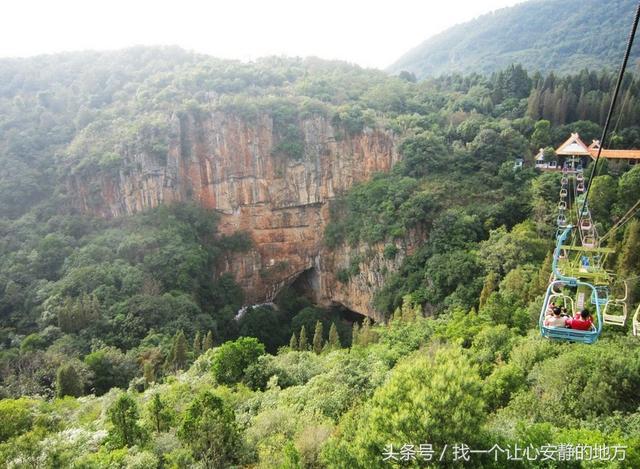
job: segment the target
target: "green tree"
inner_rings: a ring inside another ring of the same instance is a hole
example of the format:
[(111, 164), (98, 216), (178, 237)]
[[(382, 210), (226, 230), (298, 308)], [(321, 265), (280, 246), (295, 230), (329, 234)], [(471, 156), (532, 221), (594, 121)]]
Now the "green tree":
[(330, 327), (328, 341), (328, 345), (330, 350), (335, 350), (340, 348), (341, 344), (339, 334), (336, 326), (334, 322), (332, 322)]
[(541, 294), (546, 291), (549, 281), (552, 269), (553, 253), (550, 251), (545, 258), (538, 272), (536, 284), (536, 293)]
[(482, 308), (491, 294), (497, 289), (499, 281), (499, 276), (496, 272), (490, 271), (485, 278), (483, 288), (480, 294), (479, 302), (479, 306)]
[(143, 377), (147, 386), (155, 382), (156, 380), (155, 372), (155, 368), (151, 362), (147, 360), (147, 361), (144, 362), (143, 367)]
[(206, 468), (215, 468), (228, 467), (236, 462), (240, 445), (240, 436), (233, 411), (221, 398), (208, 391), (204, 391), (192, 401), (187, 409), (181, 425), (178, 431), (178, 436), (186, 446), (190, 449), (195, 460), (203, 463)]
[(636, 219), (632, 219), (627, 224), (618, 262), (618, 272), (622, 275), (628, 275), (637, 271), (640, 270), (640, 221)]
[(424, 132), (420, 134), (406, 139), (402, 142), (400, 150), (403, 155), (404, 169), (404, 174), (411, 177), (421, 177), (432, 172), (440, 171), (446, 167), (445, 157), (447, 153), (447, 149), (442, 138), (432, 132)]
[(358, 345), (367, 346), (375, 341), (375, 333), (372, 329), (372, 322), (370, 318), (366, 317), (364, 321), (361, 329), (358, 335)]
[(173, 419), (172, 413), (162, 400), (159, 393), (155, 392), (147, 407), (148, 414), (150, 418), (153, 429), (156, 433), (159, 433), (168, 430)]
[(108, 434), (108, 438), (111, 445), (116, 448), (129, 447), (146, 442), (147, 434), (138, 422), (138, 408), (134, 399), (127, 393), (122, 393), (111, 406), (107, 412), (109, 421), (111, 424)]
[(628, 280), (629, 292), (629, 296), (628, 300), (630, 304), (634, 304), (640, 297), (640, 283), (636, 277), (640, 272), (640, 221), (633, 219), (627, 224), (623, 241), (618, 258), (617, 267), (618, 276), (623, 279), (628, 278), (633, 278)]
[(298, 350), (298, 339), (295, 333), (296, 332), (293, 332), (289, 342), (289, 348), (292, 350)]
[(351, 346), (358, 345), (359, 342), (360, 328), (358, 321), (354, 322), (352, 326), (351, 342)]
[(104, 347), (89, 354), (84, 358), (84, 362), (92, 373), (92, 377), (90, 381), (93, 392), (97, 395), (102, 395), (114, 387), (126, 388), (131, 380), (137, 372), (138, 366), (131, 357), (124, 354), (119, 350), (113, 347)]
[(316, 354), (320, 354), (322, 352), (323, 336), (323, 326), (321, 322), (317, 320), (314, 332), (313, 343), (313, 350)]
[(55, 385), (57, 397), (71, 396), (76, 397), (83, 395), (84, 389), (84, 384), (79, 374), (73, 365), (69, 363), (61, 365), (58, 369), (56, 375), (56, 381)]
[(458, 349), (440, 349), (430, 356), (425, 356), (423, 351), (413, 355), (395, 368), (386, 383), (376, 390), (372, 398), (360, 409), (356, 409), (342, 419), (336, 436), (325, 448), (324, 454), (328, 467), (379, 467), (382, 452), (389, 445), (399, 448), (408, 441), (429, 441), (437, 452), (453, 441), (463, 441), (471, 445), (475, 444), (484, 445), (480, 438), (486, 416), (482, 396), (482, 383), (476, 367), (471, 365), (468, 358)]
[(402, 304), (399, 310), (399, 315), (403, 323), (412, 323), (417, 319), (423, 317), (423, 313), (421, 305), (413, 299), (411, 295), (405, 295), (403, 298)]
[(202, 341), (200, 333), (200, 331), (197, 331), (195, 337), (194, 336), (193, 348), (193, 352), (195, 357), (199, 356), (202, 352)]
[(187, 363), (187, 343), (186, 338), (182, 330), (179, 330), (174, 337), (171, 351), (170, 356), (170, 364), (173, 370), (179, 370), (184, 369)]
[(617, 182), (609, 175), (601, 175), (594, 178), (590, 184), (589, 199), (589, 206), (591, 213), (593, 219), (604, 224), (605, 226), (609, 226), (610, 222), (610, 214), (611, 208), (616, 199), (617, 193)]
[(300, 330), (299, 337), (299, 341), (298, 350), (303, 351), (309, 350), (308, 349), (308, 339), (306, 329), (304, 325), (303, 325)]
[(239, 336), (254, 337), (264, 344), (266, 349), (270, 353), (276, 353), (278, 348), (285, 342), (288, 329), (282, 325), (288, 319), (281, 316), (281, 312), (268, 306), (261, 306), (257, 307), (249, 308), (239, 321)]
[(82, 294), (79, 298), (72, 299), (67, 298), (62, 306), (58, 311), (58, 325), (63, 332), (72, 333), (78, 332), (94, 324), (100, 319), (101, 313), (101, 306), (95, 295)]
[(229, 341), (217, 348), (212, 360), (212, 368), (213, 374), (217, 382), (221, 384), (234, 384), (239, 382), (243, 379), (246, 368), (255, 362), (261, 356), (265, 354), (265, 348), (257, 339), (250, 337), (242, 337), (234, 341)]
[(279, 469), (301, 469), (304, 467), (301, 460), (300, 454), (295, 445), (291, 440), (283, 447), (283, 459), (279, 465)]
[(203, 352), (207, 350), (211, 349), (214, 347), (214, 343), (213, 334), (211, 330), (210, 329), (204, 340), (202, 348)]
[(32, 426), (34, 418), (34, 408), (37, 402), (23, 397), (19, 399), (0, 399), (0, 420), (2, 423), (0, 426), (0, 443), (4, 442), (10, 438), (28, 431)]
[(534, 127), (534, 131), (531, 138), (531, 142), (532, 146), (536, 149), (541, 148), (545, 148), (551, 144), (551, 123), (547, 120), (543, 119), (538, 121), (537, 121)]
[(637, 165), (622, 175), (619, 180), (618, 191), (618, 199), (620, 202), (621, 210), (626, 211), (631, 208), (632, 205), (637, 202), (639, 193), (640, 195), (640, 165)]

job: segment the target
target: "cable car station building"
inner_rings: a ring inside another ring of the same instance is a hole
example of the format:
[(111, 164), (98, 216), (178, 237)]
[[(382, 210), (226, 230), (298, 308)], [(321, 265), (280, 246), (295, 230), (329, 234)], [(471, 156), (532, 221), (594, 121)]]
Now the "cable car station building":
[[(600, 144), (599, 140), (593, 140), (592, 144), (588, 146), (581, 140), (578, 133), (572, 133), (570, 137), (555, 150), (555, 157), (550, 157), (544, 155), (544, 149), (541, 148), (535, 158), (535, 167), (544, 171), (552, 171), (561, 170), (565, 165), (570, 168), (585, 167), (589, 161), (596, 159)], [(632, 165), (640, 163), (640, 150), (626, 150), (602, 149), (600, 157), (609, 160), (618, 161)]]

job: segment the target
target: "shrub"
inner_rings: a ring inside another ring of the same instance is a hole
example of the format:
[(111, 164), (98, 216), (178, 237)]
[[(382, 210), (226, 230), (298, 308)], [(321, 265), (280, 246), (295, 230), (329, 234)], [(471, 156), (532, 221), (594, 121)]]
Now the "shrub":
[(242, 337), (234, 341), (227, 342), (215, 350), (212, 360), (212, 372), (217, 382), (221, 384), (234, 384), (240, 382), (245, 375), (245, 370), (261, 356), (265, 353), (264, 345), (260, 343), (257, 339), (249, 337)]

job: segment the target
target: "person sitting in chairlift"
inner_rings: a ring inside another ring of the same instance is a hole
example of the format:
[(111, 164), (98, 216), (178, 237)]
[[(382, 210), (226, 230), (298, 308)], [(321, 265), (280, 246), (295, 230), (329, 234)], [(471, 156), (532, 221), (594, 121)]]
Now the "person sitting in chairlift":
[(581, 259), (580, 272), (588, 272), (589, 270), (590, 265), (590, 261), (588, 257), (586, 256), (581, 256)]
[(576, 313), (573, 318), (566, 320), (567, 327), (577, 330), (588, 331), (593, 327), (593, 321), (591, 317), (591, 313), (587, 309), (583, 309), (580, 313)]
[(561, 315), (562, 309), (556, 305), (553, 309), (552, 314), (546, 316), (544, 323), (544, 326), (557, 328), (558, 327), (566, 327), (566, 323), (567, 319)]

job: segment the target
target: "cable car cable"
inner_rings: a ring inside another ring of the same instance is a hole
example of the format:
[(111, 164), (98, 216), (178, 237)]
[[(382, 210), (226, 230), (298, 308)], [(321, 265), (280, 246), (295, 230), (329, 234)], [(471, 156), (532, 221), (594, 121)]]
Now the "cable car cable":
[(591, 187), (592, 178), (595, 173), (602, 149), (605, 143), (608, 130), (615, 105), (618, 97), (622, 82), (622, 80), (632, 48), (640, 16), (640, 3), (639, 1), (635, 14), (634, 19), (627, 43), (625, 54), (622, 62), (611, 103), (607, 115), (601, 138), (601, 143), (598, 149), (597, 156), (589, 180), (582, 209), (579, 214), (578, 225), (579, 226), (582, 216), (582, 212), (587, 204), (588, 197)]

